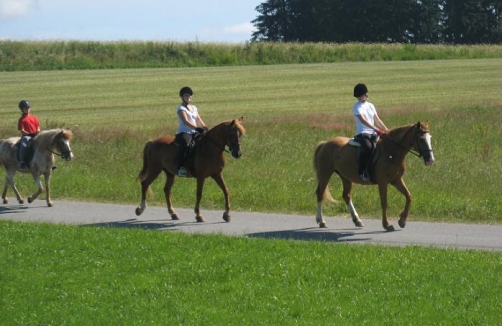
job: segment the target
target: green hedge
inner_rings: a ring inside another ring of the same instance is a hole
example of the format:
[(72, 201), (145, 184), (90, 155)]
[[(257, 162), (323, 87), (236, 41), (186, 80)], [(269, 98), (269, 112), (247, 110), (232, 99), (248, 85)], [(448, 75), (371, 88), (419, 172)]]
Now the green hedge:
[(341, 44), (319, 43), (280, 43), (258, 42), (235, 44), (189, 42), (185, 43), (169, 42), (104, 42), (82, 41), (23, 41), (0, 41), (0, 71), (68, 70), (75, 69), (111, 69), (134, 68), (188, 67), (241, 65), (289, 64), (302, 63), (324, 63), (337, 62), (423, 60), (491, 58), (502, 58), (502, 45), (481, 45), (461, 46), (439, 45), (381, 44), (367, 44), (357, 43)]

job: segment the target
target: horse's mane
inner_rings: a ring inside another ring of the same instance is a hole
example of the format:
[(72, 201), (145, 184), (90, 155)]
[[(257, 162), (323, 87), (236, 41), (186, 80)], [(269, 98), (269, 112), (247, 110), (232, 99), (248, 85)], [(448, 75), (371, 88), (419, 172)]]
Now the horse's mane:
[(232, 119), (234, 120), (229, 120), (223, 121), (219, 123), (214, 127), (212, 128), (215, 128), (220, 125), (229, 125), (233, 122), (241, 134), (245, 134), (246, 132), (246, 131), (244, 127), (240, 121), (239, 119)]
[(387, 134), (383, 134), (380, 139), (384, 139), (387, 137), (396, 137), (400, 138), (403, 135), (409, 130), (416, 127), (420, 130), (422, 130), (428, 132), (429, 130), (428, 123), (419, 122), (415, 124), (406, 125), (398, 127), (391, 129), (389, 133)]
[(49, 148), (53, 145), (54, 139), (57, 135), (62, 134), (63, 137), (69, 140), (71, 140), (73, 136), (73, 133), (68, 129), (47, 129), (49, 130), (44, 130), (39, 133), (36, 137), (34, 137), (32, 141), (40, 147), (45, 148)]

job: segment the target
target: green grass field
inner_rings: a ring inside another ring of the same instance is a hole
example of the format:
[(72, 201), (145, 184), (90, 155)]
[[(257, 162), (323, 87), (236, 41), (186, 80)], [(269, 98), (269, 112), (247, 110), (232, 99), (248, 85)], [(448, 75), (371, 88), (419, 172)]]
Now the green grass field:
[[(314, 178), (311, 159), (317, 142), (338, 135), (353, 135), (352, 88), (358, 81), (368, 84), (371, 99), (389, 128), (429, 120), (437, 164), (428, 168), (418, 159), (410, 155), (405, 180), (413, 196), (410, 220), (501, 224), (502, 205), (499, 199), (502, 151), (499, 113), (502, 106), (498, 93), (501, 59), (344, 63), (229, 67), (17, 72), (0, 72), (0, 139), (16, 135), (17, 103), (27, 97), (45, 128), (70, 127), (76, 136), (72, 144), (76, 159), (70, 163), (58, 161), (52, 184), (55, 214), (58, 202), (65, 199), (131, 204), (131, 215), (139, 200), (139, 184), (135, 179), (141, 166), (141, 150), (146, 140), (176, 131), (175, 109), (179, 101), (177, 91), (186, 84), (195, 89), (194, 101), (208, 125), (244, 115), (247, 132), (243, 140), (244, 156), (239, 161), (228, 157), (225, 175), (230, 191), (233, 210), (307, 214), (315, 215)], [(501, 305), (502, 265), (499, 253), (414, 247), (400, 248), (186, 234), (140, 230), (1, 222), (0, 227), (0, 324), (11, 325), (182, 325), (498, 325)], [(354, 201), (362, 219), (381, 218), (376, 187), (354, 187)], [(173, 196), (175, 207), (193, 207), (195, 196), (194, 180), (177, 180)], [(223, 197), (216, 185), (207, 182), (201, 209), (223, 209)], [(394, 221), (405, 201), (394, 191), (390, 192), (390, 218)], [(30, 175), (17, 175), (17, 184), (25, 197), (35, 189)], [(154, 194), (148, 204), (163, 206), (163, 177), (154, 184)], [(348, 215), (344, 204), (326, 206), (326, 215)], [(331, 182), (332, 194), (338, 198), (342, 188), (336, 179)]]
[(122, 229), (8, 222), (2, 221), (0, 225), (0, 312), (3, 325), (496, 325), (500, 322), (502, 267), (500, 253), (413, 247), (400, 248), (368, 245), (353, 245), (314, 241), (302, 241), (228, 237), (220, 235), (189, 235), (171, 232), (158, 232), (136, 229)]
[[(0, 131), (2, 138), (16, 135), (17, 103), (21, 98), (28, 98), (33, 103), (33, 113), (39, 117), (44, 128), (67, 126), (75, 132), (73, 148), (76, 159), (70, 163), (59, 162), (53, 178), (53, 196), (56, 201), (65, 199), (128, 203), (136, 206), (139, 201), (139, 185), (135, 178), (141, 166), (142, 147), (147, 140), (176, 131), (175, 109), (179, 101), (177, 93), (181, 86), (190, 85), (195, 91), (194, 101), (209, 126), (225, 120), (244, 116), (247, 133), (243, 141), (244, 154), (241, 160), (228, 159), (225, 174), (231, 193), (232, 206), (234, 210), (315, 214), (315, 178), (312, 166), (312, 154), (317, 143), (337, 135), (354, 135), (354, 125), (351, 109), (353, 104), (352, 89), (355, 83), (364, 82), (368, 85), (370, 98), (389, 128), (426, 120), (430, 123), (436, 160), (436, 164), (429, 169), (413, 156), (408, 157), (408, 169), (405, 179), (414, 199), (411, 210), (411, 220), (498, 223), (502, 221), (502, 206), (498, 194), (501, 177), (502, 138), (498, 117), (501, 105), (498, 91), (500, 59), (345, 63), (265, 66), (150, 69), (23, 72), (1, 72), (0, 95), (4, 100), (0, 110)], [(377, 188), (356, 186), (354, 190), (354, 201), (363, 219), (381, 217)], [(174, 207), (192, 207), (194, 203), (195, 181), (179, 180), (173, 190)], [(202, 209), (221, 209), (223, 204), (220, 190), (210, 180), (205, 187)], [(396, 191), (390, 190), (390, 218), (394, 218), (402, 208), (405, 200)], [(148, 200), (150, 205), (164, 205), (162, 190), (164, 180), (162, 176), (153, 186), (154, 196)], [(23, 194), (29, 195), (35, 188), (30, 176), (18, 174), (17, 181)], [(348, 213), (344, 203), (326, 207), (327, 215), (344, 215)], [(334, 177), (331, 186), (334, 197), (340, 199), (341, 185)]]

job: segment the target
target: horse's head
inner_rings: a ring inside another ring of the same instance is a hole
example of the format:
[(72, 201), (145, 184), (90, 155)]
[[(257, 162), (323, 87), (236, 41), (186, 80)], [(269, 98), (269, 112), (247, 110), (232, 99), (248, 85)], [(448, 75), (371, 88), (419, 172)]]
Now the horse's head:
[(55, 145), (60, 154), (63, 159), (67, 161), (71, 161), (74, 157), (70, 146), (70, 140), (71, 140), (73, 136), (72, 132), (68, 129), (63, 129), (65, 130), (62, 130), (56, 135), (54, 139)]
[(433, 153), (431, 140), (431, 136), (429, 132), (429, 127), (427, 122), (425, 123), (418, 122), (414, 127), (416, 129), (414, 138), (413, 143), (413, 149), (416, 150), (423, 159), (426, 165), (432, 165), (435, 161)]
[(242, 116), (241, 118), (232, 120), (228, 126), (226, 131), (227, 137), (226, 145), (228, 146), (231, 153), (234, 158), (240, 158), (242, 154), (241, 145), (241, 137), (245, 132), (243, 125), (242, 127), (243, 118)]

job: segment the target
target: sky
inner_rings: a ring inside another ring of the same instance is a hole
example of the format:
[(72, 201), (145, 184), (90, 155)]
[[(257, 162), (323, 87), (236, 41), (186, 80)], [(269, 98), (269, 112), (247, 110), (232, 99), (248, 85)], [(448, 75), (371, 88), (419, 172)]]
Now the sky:
[(255, 8), (266, 0), (0, 0), (0, 40), (22, 41), (26, 40), (45, 41), (77, 40), (94, 41), (164, 41), (187, 42), (243, 43), (250, 40), (254, 27), (251, 22), (259, 15)]

